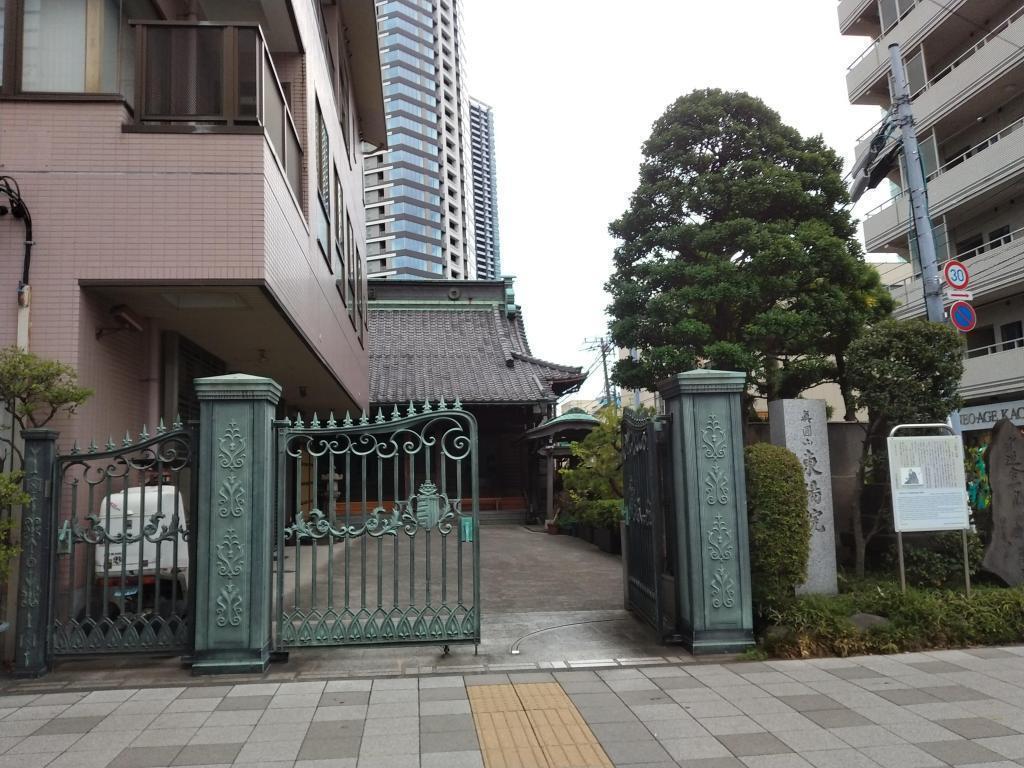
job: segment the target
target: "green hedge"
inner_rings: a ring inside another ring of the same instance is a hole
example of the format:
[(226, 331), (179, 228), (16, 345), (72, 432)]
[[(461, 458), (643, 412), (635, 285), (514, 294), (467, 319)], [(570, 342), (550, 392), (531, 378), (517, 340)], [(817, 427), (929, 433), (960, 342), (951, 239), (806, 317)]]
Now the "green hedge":
[(805, 581), (809, 554), (811, 528), (807, 510), (807, 494), (802, 467), (794, 454), (782, 447), (760, 442), (745, 449), (748, 514), (750, 538), (751, 583), (755, 608), (762, 613), (793, 598), (795, 587)]
[[(1018, 643), (1024, 638), (1024, 588), (981, 587), (975, 589), (971, 598), (959, 591), (909, 589), (904, 596), (895, 584), (874, 584), (837, 596), (804, 596), (768, 613), (774, 626), (766, 635), (763, 648), (774, 656), (793, 658), (905, 652), (939, 648)], [(874, 614), (888, 619), (888, 623), (861, 631), (849, 618), (856, 613)]]

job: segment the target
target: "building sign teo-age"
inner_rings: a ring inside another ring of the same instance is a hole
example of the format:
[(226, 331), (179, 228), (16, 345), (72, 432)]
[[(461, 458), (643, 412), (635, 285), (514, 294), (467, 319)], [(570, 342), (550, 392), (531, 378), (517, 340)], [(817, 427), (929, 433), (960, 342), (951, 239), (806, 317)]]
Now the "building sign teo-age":
[(961, 530), (969, 527), (968, 506), (962, 442), (958, 436), (926, 436), (922, 437), (888, 437), (888, 448), (895, 531), (900, 532)]
[(974, 406), (966, 406), (960, 410), (960, 417), (961, 427), (963, 431), (992, 429), (998, 421), (1004, 418), (1009, 418), (1016, 426), (1024, 426), (1024, 400), (1013, 401)]

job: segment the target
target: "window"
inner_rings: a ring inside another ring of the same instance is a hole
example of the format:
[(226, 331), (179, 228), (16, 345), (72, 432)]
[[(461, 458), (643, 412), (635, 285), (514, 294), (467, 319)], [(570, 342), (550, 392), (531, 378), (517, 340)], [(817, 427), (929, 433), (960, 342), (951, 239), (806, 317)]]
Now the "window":
[(316, 232), (317, 240), (323, 255), (330, 262), (330, 247), (329, 243), (330, 221), (330, 175), (329, 142), (326, 124), (318, 101), (316, 107), (316, 148), (317, 196), (319, 204), (316, 217)]
[(1001, 325), (1000, 328), (1000, 335), (1002, 342), (1001, 350), (1006, 351), (1017, 348), (1024, 347), (1024, 322), (1020, 321), (1013, 321), (1013, 322)]
[(979, 327), (967, 334), (967, 356), (969, 359), (987, 355), (994, 351), (995, 337), (993, 326), (989, 326)]
[[(334, 171), (334, 214), (333, 243), (334, 261), (332, 265), (332, 271), (339, 280), (343, 279), (345, 263), (344, 250), (344, 214), (345, 208), (340, 174), (335, 164)], [(342, 297), (344, 300), (344, 291), (342, 290)]]
[(342, 62), (338, 100), (340, 107), (340, 119), (344, 144), (345, 148), (346, 157), (351, 159), (352, 141), (350, 129), (350, 113), (349, 109), (350, 87), (344, 65)]
[(357, 324), (359, 335), (360, 343), (363, 344), (365, 340), (365, 336), (364, 331), (366, 323), (366, 291), (364, 285), (364, 265), (362, 255), (355, 249), (353, 258), (356, 264), (356, 291), (358, 312), (359, 314)]
[(988, 249), (991, 250), (1011, 242), (1009, 225), (1005, 225), (989, 233), (989, 238)]
[(979, 233), (957, 243), (957, 250), (958, 258), (963, 259), (968, 259), (984, 251), (984, 239), (982, 234)]
[(351, 221), (346, 212), (346, 225), (347, 262), (345, 298), (350, 320), (355, 327), (356, 319), (356, 309), (355, 305), (356, 289), (355, 285), (356, 275), (355, 263), (359, 257)]

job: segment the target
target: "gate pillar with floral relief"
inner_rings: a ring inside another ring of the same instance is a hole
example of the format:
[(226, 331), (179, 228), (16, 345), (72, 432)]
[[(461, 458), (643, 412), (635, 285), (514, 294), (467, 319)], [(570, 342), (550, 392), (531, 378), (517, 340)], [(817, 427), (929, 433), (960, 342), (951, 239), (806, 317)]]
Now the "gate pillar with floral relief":
[(670, 476), (664, 479), (672, 484), (677, 558), (677, 622), (685, 644), (694, 654), (736, 652), (753, 645), (753, 630), (743, 444), (743, 420), (742, 395), (746, 386), (744, 372), (696, 370), (677, 375), (659, 385), (671, 421)]
[(200, 456), (197, 548), (195, 649), (192, 667), (193, 674), (207, 674), (264, 671), (269, 663), (272, 641), (272, 545), (274, 526), (274, 460), (272, 423), (282, 388), (271, 379), (241, 374), (196, 379), (195, 386), (200, 405)]

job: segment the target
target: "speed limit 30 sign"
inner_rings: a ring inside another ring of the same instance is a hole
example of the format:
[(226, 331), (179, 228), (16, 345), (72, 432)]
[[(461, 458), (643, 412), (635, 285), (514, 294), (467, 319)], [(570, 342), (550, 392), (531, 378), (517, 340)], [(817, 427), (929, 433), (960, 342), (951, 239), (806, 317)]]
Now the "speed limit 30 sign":
[(965, 265), (961, 262), (954, 260), (950, 260), (945, 264), (944, 271), (944, 279), (948, 286), (954, 289), (963, 289), (967, 287), (969, 283), (969, 273)]

